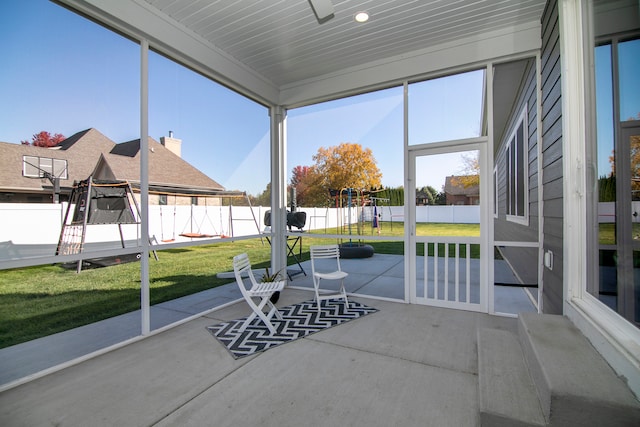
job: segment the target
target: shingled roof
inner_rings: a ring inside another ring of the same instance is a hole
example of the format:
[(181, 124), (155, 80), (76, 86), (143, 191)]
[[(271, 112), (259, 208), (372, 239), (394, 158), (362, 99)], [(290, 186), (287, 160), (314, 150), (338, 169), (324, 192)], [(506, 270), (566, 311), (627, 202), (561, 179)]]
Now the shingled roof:
[[(149, 163), (148, 172), (149, 186), (151, 191), (161, 192), (199, 194), (227, 194), (224, 187), (197, 169), (152, 138), (148, 139), (149, 152)], [(93, 174), (96, 179), (128, 180), (134, 188), (140, 186), (140, 140), (138, 139), (115, 145), (112, 150), (102, 155), (97, 164)]]
[[(31, 178), (23, 176), (23, 156), (35, 156), (63, 160), (67, 160), (68, 177), (60, 180), (61, 193), (69, 193), (75, 181), (85, 180), (92, 175), (97, 179), (127, 180), (135, 187), (139, 187), (140, 179), (140, 139), (117, 144), (95, 129), (91, 128), (77, 133), (66, 139), (56, 146), (48, 148), (8, 143), (0, 143), (0, 191), (22, 193), (51, 193), (52, 186), (48, 179), (40, 178)], [(228, 194), (240, 192), (226, 192), (223, 186), (200, 171), (153, 139), (149, 137), (149, 188), (156, 191), (198, 195), (203, 194)]]
[(50, 148), (8, 143), (0, 143), (0, 190), (5, 191), (33, 193), (51, 192), (52, 186), (49, 180), (45, 179), (32, 178), (23, 176), (23, 156), (33, 156), (63, 160), (67, 160), (68, 177), (60, 180), (60, 186), (63, 192), (69, 192), (75, 180), (82, 180), (90, 176), (102, 152), (110, 151), (116, 144), (98, 131), (94, 129), (88, 129), (77, 133), (63, 141), (59, 145)]
[(463, 183), (464, 181), (461, 176), (447, 176), (445, 179), (444, 192), (451, 195), (470, 196), (475, 196), (479, 195), (479, 185), (471, 185), (465, 186)]

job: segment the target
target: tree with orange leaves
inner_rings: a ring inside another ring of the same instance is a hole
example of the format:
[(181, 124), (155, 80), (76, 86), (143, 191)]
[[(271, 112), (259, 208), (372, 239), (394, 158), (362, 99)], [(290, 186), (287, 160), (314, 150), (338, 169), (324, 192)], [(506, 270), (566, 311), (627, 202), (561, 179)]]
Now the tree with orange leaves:
[(325, 190), (332, 189), (338, 190), (346, 188), (352, 188), (360, 190), (369, 190), (373, 188), (379, 188), (381, 184), (382, 174), (377, 166), (375, 158), (370, 148), (363, 148), (359, 143), (342, 143), (338, 145), (326, 148), (320, 147), (313, 157), (315, 163), (314, 167), (319, 179), (319, 183)]
[(315, 163), (311, 166), (297, 166), (293, 169), (291, 183), (297, 190), (298, 205), (303, 206), (325, 206), (330, 205), (329, 190), (340, 190), (346, 188), (353, 188), (359, 190), (368, 190), (381, 187), (382, 174), (377, 166), (375, 158), (371, 149), (365, 148), (356, 143), (342, 143), (336, 146), (319, 148), (317, 153), (312, 157)]

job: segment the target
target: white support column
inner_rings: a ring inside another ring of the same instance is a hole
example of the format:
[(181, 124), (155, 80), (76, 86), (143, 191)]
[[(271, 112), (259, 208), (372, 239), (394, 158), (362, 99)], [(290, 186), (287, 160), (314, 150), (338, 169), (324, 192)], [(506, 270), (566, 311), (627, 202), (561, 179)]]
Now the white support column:
[(270, 107), (271, 156), (271, 229), (273, 234), (271, 240), (271, 265), (273, 271), (279, 271), (285, 269), (287, 261), (286, 242), (286, 182), (286, 110), (280, 106)]
[[(404, 217), (405, 221), (404, 244), (405, 263), (404, 264), (404, 288), (405, 302), (416, 303), (416, 288), (415, 284), (416, 278), (415, 269), (416, 257), (411, 255), (415, 253), (415, 241), (410, 236), (415, 236), (415, 210), (410, 209), (415, 201), (415, 182), (413, 182), (415, 176), (414, 167), (409, 156), (408, 105), (408, 82), (405, 81), (403, 87), (403, 109), (404, 161), (404, 172), (405, 176), (404, 185), (405, 190), (404, 195)], [(413, 193), (413, 204), (410, 198)], [(425, 248), (425, 259), (427, 250)], [(414, 247), (410, 247), (413, 243)]]
[(584, 64), (582, 40), (581, 1), (561, 1), (558, 4), (561, 35), (560, 40), (562, 87), (562, 120), (564, 217), (563, 226), (564, 231), (563, 246), (564, 311), (568, 302), (575, 297), (581, 298), (586, 269), (586, 225), (584, 219), (586, 214), (585, 191), (585, 123)]
[(140, 189), (141, 193), (140, 197), (141, 213), (141, 244), (142, 248), (141, 255), (141, 331), (142, 335), (148, 335), (150, 332), (150, 296), (149, 273), (149, 232), (148, 175), (148, 54), (149, 46), (147, 40), (142, 40), (141, 45), (141, 69), (140, 82), (141, 86), (140, 99)]
[(487, 304), (485, 307), (489, 313), (494, 313), (495, 294), (494, 283), (494, 268), (495, 264), (494, 259), (494, 222), (493, 209), (495, 205), (494, 198), (498, 196), (494, 192), (493, 178), (494, 160), (494, 115), (493, 111), (494, 95), (493, 83), (494, 79), (494, 63), (488, 63), (486, 70), (484, 90), (486, 102), (485, 106), (487, 129), (487, 143), (484, 150), (484, 156), (481, 184), (481, 245), (481, 260), (487, 260), (481, 263), (481, 272), (483, 265), (486, 271), (481, 273), (482, 277), (487, 283), (486, 290)]

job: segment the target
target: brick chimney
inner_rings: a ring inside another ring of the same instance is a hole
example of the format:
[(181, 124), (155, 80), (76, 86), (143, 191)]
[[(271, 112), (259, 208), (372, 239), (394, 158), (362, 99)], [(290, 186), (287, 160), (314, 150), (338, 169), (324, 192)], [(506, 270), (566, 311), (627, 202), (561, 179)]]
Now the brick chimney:
[(181, 157), (181, 146), (182, 140), (173, 137), (173, 132), (169, 131), (169, 137), (161, 137), (160, 140), (161, 144), (179, 157)]

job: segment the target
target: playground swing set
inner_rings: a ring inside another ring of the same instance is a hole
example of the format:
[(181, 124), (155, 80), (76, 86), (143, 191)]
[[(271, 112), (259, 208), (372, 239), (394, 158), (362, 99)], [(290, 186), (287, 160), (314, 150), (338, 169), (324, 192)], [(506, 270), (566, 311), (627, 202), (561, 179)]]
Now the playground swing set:
[[(188, 221), (183, 228), (182, 233), (181, 231), (180, 236), (184, 237), (193, 238), (205, 238), (222, 237), (226, 237), (218, 232), (215, 226), (208, 215), (208, 211), (207, 198), (205, 198), (205, 205), (204, 214), (200, 222), (196, 221), (197, 228), (194, 232), (194, 206), (192, 203), (190, 206), (190, 216)], [(206, 219), (213, 229), (213, 234), (203, 233), (203, 225)], [(189, 227), (189, 231), (186, 231), (188, 225)], [(174, 230), (175, 228), (175, 220), (174, 222)], [(175, 204), (174, 209), (175, 211)]]
[[(125, 249), (126, 245), (123, 229), (123, 225), (136, 225), (136, 241), (139, 240), (140, 211), (128, 181), (95, 180), (90, 176), (89, 178), (74, 184), (63, 222), (56, 250), (56, 255), (75, 255), (83, 253), (85, 249), (87, 228), (96, 225), (117, 225), (119, 233), (121, 247)], [(84, 265), (95, 266), (105, 266), (140, 260), (141, 255), (136, 253), (117, 256), (83, 259), (79, 259), (75, 264), (78, 274)], [(153, 255), (157, 261), (157, 253), (153, 250)]]
[[(219, 194), (208, 196), (197, 196), (204, 198), (204, 211), (202, 217), (198, 219), (196, 213), (196, 205), (191, 203), (189, 217), (178, 236), (193, 239), (202, 239), (218, 237), (223, 238), (234, 237), (234, 221), (253, 221), (258, 231), (260, 230), (259, 225), (249, 198), (244, 192), (226, 192), (229, 194)], [(153, 193), (163, 195), (173, 195), (173, 212), (171, 224), (171, 235), (165, 236), (165, 226), (164, 213), (166, 206), (160, 205), (160, 227), (161, 241), (165, 243), (169, 243), (176, 240), (177, 209), (177, 196), (186, 196), (190, 197), (192, 195), (172, 193)], [(206, 200), (210, 197), (215, 197), (223, 200), (228, 199), (229, 203), (228, 223), (225, 231), (222, 209), (226, 206), (222, 203), (218, 206), (220, 210), (219, 216), (220, 220), (220, 229), (216, 227), (209, 213), (210, 206)], [(233, 200), (237, 198), (245, 198), (250, 209), (251, 214), (251, 218), (234, 218), (233, 213)]]
[[(381, 229), (382, 210), (378, 211), (378, 205), (389, 200), (372, 196), (373, 191), (360, 190), (352, 188), (344, 188), (340, 190), (329, 190), (331, 197), (335, 199), (335, 204), (338, 214), (338, 230), (339, 234), (348, 233), (348, 240), (339, 238), (340, 256), (343, 258), (362, 258), (371, 257), (374, 251), (372, 246), (363, 243), (362, 236), (364, 235), (365, 221), (365, 211), (368, 207), (371, 211), (371, 235), (375, 231), (379, 236)], [(356, 217), (355, 225), (351, 220)]]
[[(87, 229), (91, 226), (99, 225), (103, 226), (114, 225), (118, 228), (121, 248), (125, 249), (126, 243), (123, 226), (130, 225), (136, 227), (135, 241), (139, 242), (140, 210), (128, 181), (105, 180), (95, 180), (91, 176), (85, 180), (74, 183), (69, 202), (63, 221), (55, 255), (77, 255), (85, 252), (86, 246)], [(195, 221), (193, 203), (191, 207), (190, 217), (180, 236), (192, 238), (230, 237), (226, 234), (217, 232), (208, 212), (207, 197), (215, 197), (229, 200), (229, 219), (228, 230), (233, 238), (233, 221), (252, 220), (259, 232), (259, 226), (248, 196), (243, 192), (224, 192), (226, 193), (199, 197), (205, 197), (204, 217), (199, 221)], [(67, 266), (74, 265), (79, 273), (84, 266), (105, 266), (140, 260), (141, 253), (134, 253), (116, 256), (83, 258)], [(167, 243), (176, 241), (177, 199), (180, 194), (170, 193), (174, 198), (172, 228), (172, 236), (165, 236), (163, 205), (160, 205), (160, 221), (161, 241)], [(252, 218), (233, 218), (233, 198), (245, 197), (250, 208)], [(202, 233), (206, 221), (214, 230), (213, 234)], [(148, 238), (150, 243), (158, 243), (155, 236)], [(220, 209), (220, 218), (222, 230), (222, 203)], [(156, 251), (152, 250), (153, 257), (158, 260)], [(159, 194), (169, 195), (169, 193), (154, 193)], [(190, 231), (185, 230), (190, 225)], [(194, 222), (197, 227), (194, 231)]]

